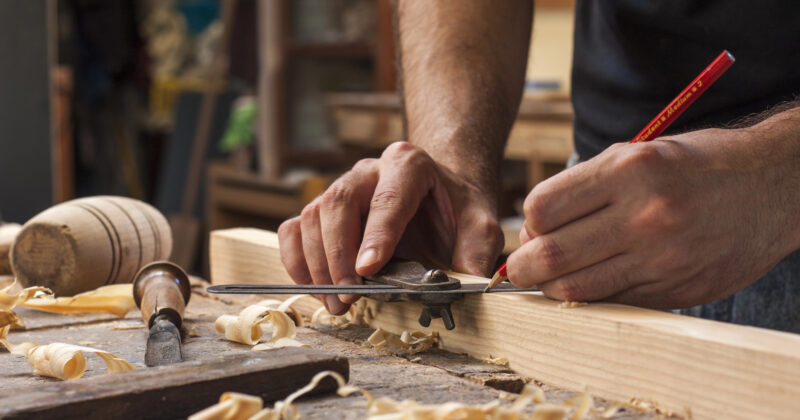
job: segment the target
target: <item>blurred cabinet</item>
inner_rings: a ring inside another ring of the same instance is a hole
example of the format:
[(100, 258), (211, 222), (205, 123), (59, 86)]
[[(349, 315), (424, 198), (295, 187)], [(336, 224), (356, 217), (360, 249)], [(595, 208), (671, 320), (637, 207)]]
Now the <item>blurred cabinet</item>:
[[(530, 189), (538, 183), (564, 167), (573, 150), (573, 113), (569, 98), (559, 95), (549, 96), (525, 96), (521, 103), (516, 121), (509, 136), (505, 151), (505, 159), (521, 161), (527, 163), (527, 172), (526, 189)], [(336, 124), (337, 139), (341, 144), (380, 150), (392, 142), (403, 139), (403, 125), (399, 99), (397, 94), (353, 94), (344, 93), (327, 95), (326, 102)]]
[[(391, 0), (262, 0), (259, 4), (259, 36), (261, 47), (259, 102), (263, 108), (259, 117), (259, 161), (263, 176), (276, 178), (290, 166), (318, 164), (321, 156), (329, 153), (336, 147), (334, 127), (325, 108), (325, 95), (330, 92), (395, 91), (395, 74)], [(338, 155), (333, 155), (325, 162), (332, 167), (336, 167)]]

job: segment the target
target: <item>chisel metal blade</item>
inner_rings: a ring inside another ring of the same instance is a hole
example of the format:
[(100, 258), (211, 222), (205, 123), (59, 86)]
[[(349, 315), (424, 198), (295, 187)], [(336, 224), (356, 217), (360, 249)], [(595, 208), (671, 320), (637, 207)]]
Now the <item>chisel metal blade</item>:
[(146, 347), (145, 358), (145, 364), (150, 367), (166, 365), (184, 361), (183, 360), (182, 348), (179, 329), (165, 316), (157, 316), (154, 321), (150, 329)]

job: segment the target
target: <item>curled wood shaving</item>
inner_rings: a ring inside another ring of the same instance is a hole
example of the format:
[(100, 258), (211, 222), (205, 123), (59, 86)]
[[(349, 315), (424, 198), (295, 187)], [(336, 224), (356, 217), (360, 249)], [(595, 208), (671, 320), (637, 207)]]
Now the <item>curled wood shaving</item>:
[(256, 305), (278, 310), (286, 313), (290, 316), (297, 326), (301, 327), (305, 326), (305, 320), (300, 312), (292, 306), (295, 303), (302, 298), (309, 297), (309, 295), (303, 294), (295, 295), (283, 301), (276, 299), (266, 299), (256, 303)]
[(85, 373), (86, 363), (84, 352), (94, 353), (104, 361), (110, 373), (126, 371), (134, 369), (133, 365), (111, 353), (93, 348), (61, 343), (53, 343), (45, 345), (38, 345), (32, 342), (25, 342), (14, 345), (8, 342), (6, 338), (8, 327), (3, 327), (0, 331), (0, 343), (14, 354), (25, 356), (34, 368), (34, 374), (68, 380), (80, 378)]
[(276, 309), (270, 309), (266, 307), (258, 305), (251, 305), (242, 310), (238, 316), (226, 315), (220, 316), (215, 322), (215, 330), (220, 333), (225, 334), (226, 339), (244, 344), (255, 345), (262, 338), (264, 333), (260, 325), (265, 321), (269, 321), (273, 327), (273, 334), (269, 342), (274, 343), (280, 339), (284, 338), (293, 339), (296, 337), (296, 327), (293, 321), (286, 313)]
[(24, 322), (14, 311), (6, 309), (0, 309), (0, 327), (9, 326), (12, 328), (24, 328)]
[(29, 287), (16, 292), (12, 290), (16, 288), (16, 279), (12, 283), (0, 290), (0, 327), (9, 326), (13, 328), (24, 328), (24, 321), (12, 310), (17, 306), (26, 302), (38, 294), (48, 294), (52, 293), (49, 289), (42, 287)]
[(122, 318), (131, 310), (136, 307), (132, 292), (132, 284), (115, 284), (102, 287), (70, 297), (61, 297), (55, 298), (51, 297), (37, 298), (26, 301), (21, 306), (42, 311), (62, 314), (85, 313), (108, 313)]
[[(337, 394), (344, 397), (360, 392), (366, 401), (366, 418), (373, 420), (443, 420), (447, 419), (494, 420), (514, 419), (519, 420), (579, 420), (584, 418), (589, 411), (585, 407), (592, 404), (590, 397), (583, 397), (563, 405), (545, 403), (543, 391), (534, 385), (527, 385), (510, 406), (502, 405), (499, 399), (481, 405), (450, 402), (434, 405), (424, 405), (411, 400), (397, 401), (387, 397), (376, 398), (367, 390), (346, 384), (344, 378), (336, 372), (324, 371), (315, 375), (308, 385), (293, 393), (283, 401), (279, 401), (271, 408), (260, 409), (263, 403), (260, 398), (243, 395), (241, 403), (227, 403), (234, 397), (229, 393), (223, 394), (219, 403), (190, 417), (189, 420), (241, 419), (257, 420), (299, 419), (299, 412), (292, 402), (312, 390), (326, 377), (333, 377), (338, 384)], [(246, 402), (253, 404), (246, 413), (242, 408)], [(531, 413), (525, 411), (531, 403), (536, 403)], [(256, 406), (261, 410), (253, 414)]]
[(390, 352), (402, 352), (410, 354), (414, 354), (426, 351), (438, 343), (438, 333), (434, 331), (430, 333), (426, 333), (422, 331), (412, 331), (414, 332), (405, 331), (399, 336), (391, 333), (378, 327), (366, 341), (379, 351), (386, 350)]
[(562, 301), (558, 306), (559, 309), (568, 309), (581, 307), (586, 306), (589, 304), (586, 302), (566, 301)]
[(189, 420), (268, 420), (296, 419), (300, 417), (299, 412), (293, 404), (295, 400), (313, 390), (325, 377), (331, 377), (335, 379), (339, 387), (339, 391), (351, 392), (357, 388), (348, 387), (343, 377), (335, 371), (323, 371), (314, 376), (306, 386), (289, 395), (286, 399), (276, 402), (272, 408), (263, 408), (263, 400), (258, 397), (245, 394), (231, 393), (224, 393), (220, 398), (220, 402), (189, 417)]
[(0, 309), (10, 310), (32, 298), (38, 293), (48, 294), (52, 294), (52, 290), (42, 287), (29, 287), (21, 290), (15, 293), (11, 290), (16, 287), (16, 280), (13, 283), (1, 289), (0, 290)]
[(336, 316), (329, 313), (325, 307), (318, 308), (311, 317), (311, 324), (327, 324), (337, 328), (342, 329), (349, 327), (351, 325), (361, 325), (365, 324), (365, 318), (370, 315), (368, 307), (365, 300), (360, 300), (351, 305), (347, 313), (341, 316)]
[(213, 420), (217, 419), (234, 420), (244, 420), (249, 419), (255, 414), (261, 410), (263, 406), (263, 400), (259, 397), (240, 393), (230, 392), (226, 392), (221, 395), (219, 403), (216, 404), (190, 416), (188, 420)]

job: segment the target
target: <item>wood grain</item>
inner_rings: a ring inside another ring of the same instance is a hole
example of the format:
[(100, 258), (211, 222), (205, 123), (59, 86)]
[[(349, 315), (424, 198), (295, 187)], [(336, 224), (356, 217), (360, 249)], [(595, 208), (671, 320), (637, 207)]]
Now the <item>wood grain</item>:
[[(572, 309), (561, 309), (558, 302), (550, 300), (537, 293), (471, 295), (453, 306), (457, 329), (447, 332), (437, 320), (431, 328), (439, 332), (443, 349), (479, 357), (506, 355), (515, 371), (549, 384), (575, 390), (586, 389), (594, 395), (624, 402), (634, 398), (654, 403), (660, 408), (699, 419), (795, 418), (800, 407), (800, 335), (716, 322), (628, 306), (599, 303)], [(271, 232), (252, 229), (231, 229), (211, 233), (211, 283), (265, 283), (286, 284), (292, 282), (280, 262), (277, 235)], [(369, 324), (395, 332), (422, 329), (417, 322), (420, 307), (411, 303), (385, 303), (369, 300)], [(487, 283), (486, 279), (451, 272), (464, 283)]]
[[(2, 399), (0, 417), (5, 419), (26, 418), (77, 418), (112, 417), (116, 419), (169, 418), (184, 417), (217, 402), (223, 392), (238, 392), (261, 396), (266, 401), (280, 400), (308, 383), (315, 374), (324, 370), (335, 370), (347, 378), (349, 374), (348, 362), (346, 358), (311, 349), (299, 348), (282, 348), (275, 350), (181, 363), (176, 365), (130, 371), (123, 374), (110, 374), (86, 380), (55, 382), (20, 390), (15, 394)], [(312, 395), (336, 390), (336, 383), (329, 379), (322, 382)]]
[(0, 227), (0, 275), (8, 275), (12, 274), (9, 254), (15, 238), (18, 233), (21, 229), (21, 225), (17, 224), (2, 224)]
[(15, 274), (23, 286), (46, 286), (59, 296), (69, 296), (109, 284), (131, 282), (136, 272), (144, 265), (153, 261), (169, 259), (172, 249), (172, 236), (170, 227), (161, 213), (151, 206), (141, 201), (123, 197), (107, 196), (98, 196), (69, 201), (50, 208), (37, 215), (26, 223), (16, 237), (11, 252), (11, 263)]

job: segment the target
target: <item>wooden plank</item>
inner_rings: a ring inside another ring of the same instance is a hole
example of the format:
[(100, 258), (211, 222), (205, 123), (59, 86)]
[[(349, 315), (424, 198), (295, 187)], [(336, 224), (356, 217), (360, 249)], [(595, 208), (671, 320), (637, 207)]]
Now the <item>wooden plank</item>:
[[(548, 384), (575, 390), (585, 388), (594, 395), (623, 402), (633, 398), (651, 402), (664, 409), (702, 419), (795, 418), (800, 407), (800, 339), (799, 335), (711, 321), (621, 305), (594, 303), (584, 307), (565, 309), (538, 293), (471, 295), (453, 306), (457, 329), (447, 332), (437, 320), (431, 328), (439, 332), (443, 349), (480, 357), (506, 355), (513, 370)], [(252, 229), (233, 229), (211, 233), (211, 274), (213, 283), (265, 283), (285, 284), (292, 282), (280, 262), (277, 237), (274, 233)], [(420, 307), (411, 303), (383, 303), (368, 300), (369, 324), (396, 332), (409, 329), (423, 329), (416, 323)], [(464, 283), (485, 283), (486, 279), (451, 272)]]
[[(201, 360), (92, 378), (92, 380), (79, 380), (50, 383), (20, 390), (0, 400), (0, 418), (91, 418), (99, 413), (119, 419), (164, 418), (184, 417), (217, 402), (222, 392), (239, 392), (258, 395), (268, 402), (281, 399), (308, 383), (315, 374), (324, 370), (334, 370), (347, 377), (349, 372), (347, 359), (317, 350), (301, 348), (283, 348), (273, 350), (206, 360)], [(334, 380), (324, 380), (314, 393), (331, 392), (337, 388)]]
[[(351, 384), (367, 388), (380, 396), (387, 396), (398, 400), (411, 399), (428, 404), (456, 401), (483, 403), (498, 398), (498, 389), (516, 391), (526, 379), (512, 373), (507, 368), (489, 364), (473, 358), (436, 349), (417, 355), (399, 357), (377, 352), (363, 344), (373, 330), (368, 327), (353, 326), (343, 329), (315, 324), (314, 329), (299, 327), (297, 339), (313, 348), (348, 356)], [(88, 345), (110, 351), (132, 363), (139, 369), (148, 369), (142, 361), (147, 333), (144, 328), (118, 331), (118, 327), (143, 327), (138, 311), (131, 311), (126, 319), (88, 319), (74, 315), (61, 315), (32, 311), (21, 308), (18, 313), (24, 318), (28, 329), (24, 331), (12, 331), (12, 342), (32, 341), (40, 343), (61, 342)], [(204, 292), (204, 285), (193, 281), (193, 295), (184, 318), (184, 327), (188, 333), (184, 339), (184, 354), (187, 361), (213, 359), (252, 353), (249, 346), (223, 340), (212, 324), (219, 314), (237, 314), (243, 307), (261, 300), (259, 296), (210, 295)], [(363, 397), (357, 395), (345, 398), (327, 394), (319, 397), (304, 398), (296, 404), (303, 419), (327, 419), (333, 417), (344, 420), (364, 419)], [(23, 357), (0, 352), (0, 395), (7, 395), (30, 387), (51, 384), (55, 380), (31, 374), (32, 368)], [(86, 374), (81, 381), (92, 381), (105, 375), (105, 366), (98, 357), (88, 356)], [(547, 401), (558, 403), (574, 397), (577, 393), (544, 386)], [(143, 403), (150, 407), (147, 417), (159, 417), (163, 407), (170, 408), (161, 399), (161, 395), (153, 395), (153, 399)], [(649, 419), (662, 418), (652, 413), (641, 413), (632, 409), (620, 417), (627, 419)], [(595, 400), (600, 409), (610, 402)], [(118, 383), (122, 383), (125, 376), (115, 374)], [(302, 300), (318, 305), (312, 298)], [(410, 364), (412, 358), (419, 361)]]

